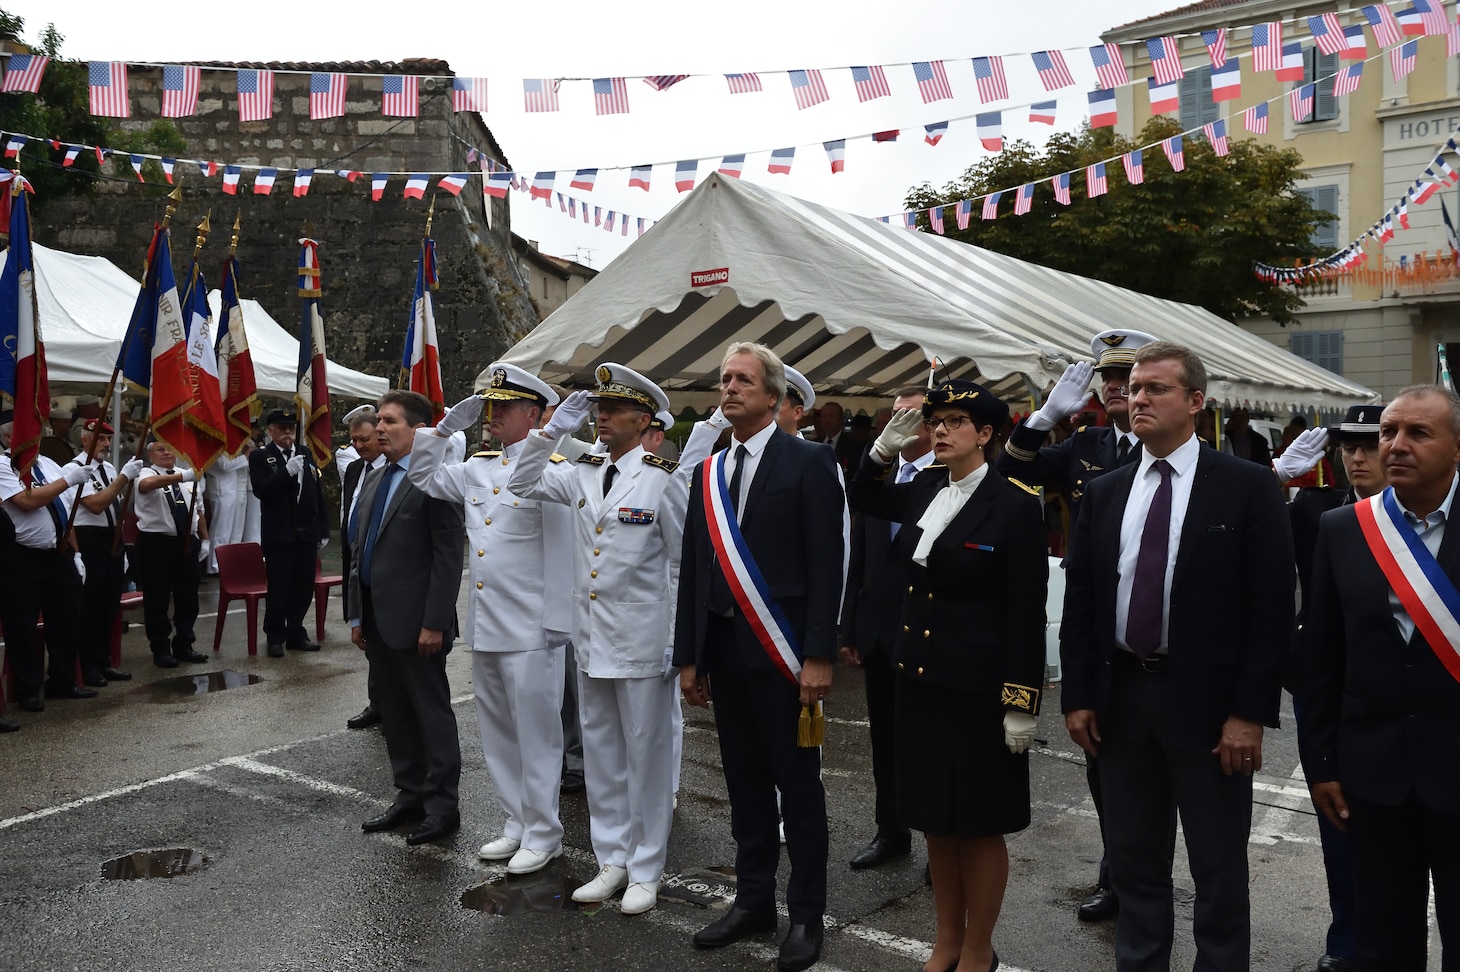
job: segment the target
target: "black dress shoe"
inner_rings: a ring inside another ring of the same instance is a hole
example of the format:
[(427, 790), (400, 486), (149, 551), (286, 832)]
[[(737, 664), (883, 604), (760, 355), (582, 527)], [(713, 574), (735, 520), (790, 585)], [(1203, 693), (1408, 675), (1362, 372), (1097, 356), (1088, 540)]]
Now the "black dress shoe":
[(209, 656), (191, 649), (184, 651), (178, 651), (174, 649), (174, 657), (179, 661), (183, 661), (193, 663), (204, 663), (210, 661)]
[(45, 688), (45, 697), (49, 699), (86, 699), (96, 697), (98, 693), (93, 689), (79, 687), (74, 684), (65, 684), (54, 686), (48, 684)]
[(585, 790), (586, 786), (584, 778), (581, 773), (564, 773), (561, 779), (560, 786), (560, 792), (565, 793), (581, 792)]
[(38, 692), (23, 697), (19, 703), (19, 706), (22, 710), (32, 712), (39, 712), (44, 711), (45, 706), (41, 696)]
[(290, 650), (311, 652), (320, 650), (320, 645), (306, 640), (306, 641), (294, 643), (289, 643), (286, 647)]
[(98, 671), (88, 671), (83, 674), (82, 685), (93, 687), (105, 687), (108, 683), (106, 678)]
[(1325, 955), (1319, 961), (1316, 967), (1317, 972), (1348, 972), (1352, 967), (1352, 960), (1333, 955)]
[(0, 718), (0, 733), (6, 733), (19, 731), (22, 728), (21, 725), (15, 722)]
[(850, 860), (850, 869), (859, 870), (875, 867), (897, 858), (907, 856), (911, 850), (911, 839), (909, 834), (897, 835), (885, 835), (880, 833)]
[(775, 931), (777, 924), (775, 911), (755, 912), (732, 906), (726, 914), (703, 928), (693, 936), (693, 943), (699, 948), (713, 948), (727, 946), (746, 936)]
[(174, 668), (178, 667), (178, 661), (170, 654), (154, 654), (154, 665), (161, 668)]
[(1094, 892), (1081, 903), (1077, 910), (1077, 915), (1080, 920), (1090, 922), (1104, 921), (1115, 916), (1119, 909), (1119, 900), (1112, 889), (1097, 887)]
[(380, 815), (363, 821), (361, 827), (362, 831), (369, 833), (381, 832), (394, 829), (408, 823), (412, 823), (423, 819), (425, 815), (423, 807), (417, 806), (406, 806), (395, 804)]
[(267, 653), (269, 657), (279, 658), (285, 656), (285, 647), (283, 643), (269, 642), (267, 645)]
[(777, 968), (786, 972), (800, 972), (807, 969), (819, 960), (823, 941), (823, 925), (818, 921), (815, 925), (792, 924), (780, 947), (777, 963)]
[(113, 667), (106, 667), (101, 670), (100, 674), (109, 681), (128, 681), (132, 679), (132, 674)]
[(443, 815), (434, 814), (426, 816), (419, 827), (409, 833), (406, 838), (406, 844), (412, 846), (434, 841), (444, 838), (456, 833), (460, 828), (460, 818), (458, 813)]
[(347, 719), (347, 729), (364, 729), (381, 723), (381, 715), (372, 704), (368, 704), (358, 715)]

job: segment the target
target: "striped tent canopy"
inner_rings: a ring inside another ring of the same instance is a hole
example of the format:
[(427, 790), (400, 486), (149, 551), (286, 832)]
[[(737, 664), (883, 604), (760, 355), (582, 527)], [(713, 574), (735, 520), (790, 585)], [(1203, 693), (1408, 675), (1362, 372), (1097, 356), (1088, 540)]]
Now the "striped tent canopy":
[(1271, 409), (1335, 409), (1379, 399), (1374, 392), (1305, 361), (1199, 307), (1161, 299), (947, 239), (839, 211), (715, 173), (684, 198), (670, 213), (506, 354), (504, 359), (567, 387), (592, 387), (594, 366), (603, 361), (620, 362), (656, 380), (669, 392), (713, 391), (723, 351), (733, 341), (763, 341), (809, 378), (819, 395), (884, 396), (901, 385), (927, 382), (932, 359), (938, 361), (938, 377), (974, 378), (1015, 403), (1051, 386), (1071, 360), (1089, 359), (1092, 335), (1113, 326), (1135, 327), (1197, 350), (1210, 372), (1209, 395), (1219, 403)]

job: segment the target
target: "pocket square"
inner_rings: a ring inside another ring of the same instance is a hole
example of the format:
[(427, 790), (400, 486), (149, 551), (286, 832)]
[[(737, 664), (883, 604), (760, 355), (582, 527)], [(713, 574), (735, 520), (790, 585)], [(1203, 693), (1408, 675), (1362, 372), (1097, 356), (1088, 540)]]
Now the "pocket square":
[(993, 546), (966, 542), (964, 544), (965, 549), (978, 550), (988, 552), (992, 552), (996, 549)]
[(1209, 525), (1206, 531), (1210, 534), (1219, 534), (1229, 532), (1235, 532), (1235, 528), (1231, 528), (1224, 524), (1217, 524), (1213, 525)]

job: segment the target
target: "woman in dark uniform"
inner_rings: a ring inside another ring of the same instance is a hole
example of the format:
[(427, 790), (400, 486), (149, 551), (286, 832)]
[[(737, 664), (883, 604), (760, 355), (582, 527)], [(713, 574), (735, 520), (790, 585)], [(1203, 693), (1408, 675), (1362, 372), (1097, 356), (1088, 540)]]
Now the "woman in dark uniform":
[[(898, 808), (909, 827), (925, 833), (936, 905), (937, 935), (925, 972), (990, 972), (999, 964), (991, 943), (1009, 871), (1004, 835), (1022, 830), (1030, 821), (1028, 746), (1033, 736), (1043, 680), (1047, 558), (1040, 502), (1024, 487), (1008, 481), (985, 462), (985, 448), (1007, 419), (1009, 408), (983, 386), (954, 379), (930, 390), (922, 411), (899, 410), (865, 458), (848, 490), (850, 506), (867, 514), (901, 523), (890, 555), (911, 560), (895, 657), (897, 676), (895, 730)], [(920, 420), (931, 432), (936, 462), (906, 484), (885, 483), (891, 457), (898, 454)]]

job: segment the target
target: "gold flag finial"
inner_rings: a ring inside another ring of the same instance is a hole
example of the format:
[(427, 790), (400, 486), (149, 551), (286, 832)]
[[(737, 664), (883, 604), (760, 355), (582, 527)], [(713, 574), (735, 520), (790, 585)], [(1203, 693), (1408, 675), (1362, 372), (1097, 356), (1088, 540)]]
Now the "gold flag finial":
[(195, 242), (194, 260), (196, 260), (202, 249), (211, 230), (210, 220), (211, 210), (209, 210), (197, 226), (197, 236)]
[(430, 201), (424, 235), (430, 237), (434, 215), (434, 206), (435, 196), (433, 195)]
[(178, 185), (167, 195), (168, 203), (162, 223), (162, 229), (169, 229), (179, 203), (182, 201), (181, 187)]
[(240, 233), (241, 221), (241, 210), (239, 210), (236, 215), (235, 221), (232, 228), (232, 235), (229, 250), (229, 258), (235, 257)]
[(313, 239), (315, 230), (312, 220), (306, 220), (303, 227), (303, 233), (306, 238)]

